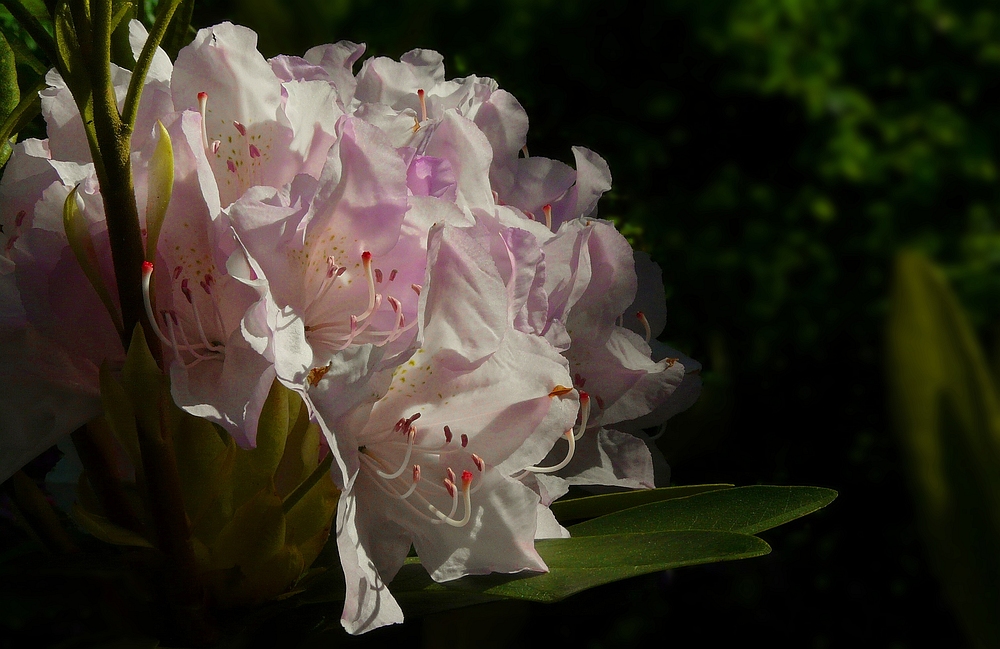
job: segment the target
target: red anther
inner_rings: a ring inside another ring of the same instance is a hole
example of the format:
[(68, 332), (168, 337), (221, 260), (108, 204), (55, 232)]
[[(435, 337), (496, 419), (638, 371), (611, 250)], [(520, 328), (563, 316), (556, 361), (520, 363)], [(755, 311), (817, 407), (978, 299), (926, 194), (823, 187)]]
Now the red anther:
[(205, 281), (200, 281), (200, 285), (206, 293), (207, 294), (211, 295), (211, 288), (209, 284)]
[(227, 162), (227, 167), (228, 171), (234, 173), (237, 171), (236, 166), (232, 159), (228, 159)]
[(389, 281), (392, 282), (395, 278), (398, 272), (396, 269), (392, 269), (389, 276)]
[(183, 271), (183, 267), (178, 265), (179, 266), (176, 266), (173, 272), (173, 278), (174, 280), (178, 279), (181, 274)]
[(421, 417), (421, 413), (420, 412), (416, 412), (407, 419), (406, 422), (407, 426), (411, 425), (412, 423)]
[(461, 438), (461, 445), (463, 448), (467, 447), (469, 441), (468, 438), (467, 434), (462, 433)]
[(536, 219), (533, 213), (529, 211), (525, 211), (525, 216), (530, 220), (535, 221)]
[(469, 487), (467, 486), (472, 483), (473, 475), (469, 470), (464, 470), (462, 474), (462, 481), (463, 487)]
[(477, 468), (481, 472), (483, 472), (485, 468), (485, 464), (482, 458), (476, 454), (472, 453), (472, 459)]
[(581, 388), (585, 386), (586, 380), (587, 379), (578, 373), (574, 374), (574, 384)]
[(425, 96), (425, 90), (421, 88), (417, 90), (418, 97), (422, 97), (421, 98)]
[(374, 271), (375, 279), (377, 283), (381, 283), (383, 278), (382, 271), (379, 269), (377, 267)]
[(387, 299), (393, 311), (397, 313), (401, 310), (401, 303), (397, 299), (392, 296), (388, 296)]
[(452, 432), (449, 426), (445, 424), (444, 428), (444, 432), (446, 441), (446, 445), (447, 444), (451, 442), (453, 437)]
[(396, 423), (394, 427), (394, 432), (397, 432), (403, 429), (403, 428), (406, 424), (406, 419), (404, 418), (400, 418)]
[(207, 92), (199, 92), (197, 96), (200, 103), (202, 101), (207, 101), (208, 97), (208, 96)]
[(216, 282), (215, 283), (214, 277), (211, 273), (206, 273), (204, 277), (204, 280), (206, 284), (210, 287), (214, 286)]
[(371, 261), (372, 255), (370, 251), (363, 251), (362, 254), (362, 260), (364, 263), (368, 263)]
[(260, 149), (254, 145), (250, 143), (249, 150), (250, 158), (255, 159), (261, 157)]
[(456, 491), (455, 485), (453, 481), (448, 479), (444, 479), (444, 485), (450, 497), (455, 497)]
[(24, 210), (20, 210), (16, 216), (15, 221), (15, 227), (19, 227), (21, 226), (26, 215), (26, 213)]
[(220, 140), (214, 140), (211, 144), (212, 153), (217, 154), (222, 144)]
[(246, 134), (246, 129), (244, 125), (237, 121), (234, 121), (233, 124), (236, 129), (240, 134), (241, 136), (245, 136)]
[(414, 483), (419, 482), (421, 475), (421, 470), (419, 464), (413, 464), (413, 472), (412, 474)]
[(636, 314), (637, 319), (641, 320), (645, 319), (644, 313), (641, 311), (637, 311)]
[(193, 299), (192, 294), (189, 288), (189, 282), (188, 278), (184, 278), (181, 283), (181, 289), (182, 293), (189, 303), (193, 303)]
[(142, 266), (142, 271), (143, 275), (147, 275), (152, 273), (153, 269), (153, 263), (148, 261), (143, 261)]
[(411, 284), (411, 288), (418, 296), (421, 294), (422, 286), (417, 284)]
[(172, 311), (164, 311), (164, 320), (166, 315), (169, 315), (172, 321), (175, 326), (179, 326), (179, 320), (176, 312)]
[(456, 478), (454, 471), (449, 467), (446, 470), (447, 479), (454, 483), (454, 482)]

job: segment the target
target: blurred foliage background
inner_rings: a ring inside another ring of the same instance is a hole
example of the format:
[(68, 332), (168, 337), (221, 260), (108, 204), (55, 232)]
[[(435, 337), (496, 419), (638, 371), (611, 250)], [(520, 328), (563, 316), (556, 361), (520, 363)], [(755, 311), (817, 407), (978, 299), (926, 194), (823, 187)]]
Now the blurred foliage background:
[(485, 646), (559, 639), (595, 649), (643, 642), (720, 645), (756, 636), (773, 638), (778, 646), (963, 646), (966, 642), (926, 559), (885, 406), (883, 335), (891, 262), (900, 247), (918, 247), (943, 264), (977, 331), (991, 349), (1000, 349), (1000, 159), (1000, 7), (967, 0), (670, 0), (610, 3), (593, 0), (405, 0), (201, 0), (192, 23), (202, 26), (229, 19), (258, 30), (263, 54), (301, 54), (312, 45), (344, 39), (367, 42), (369, 55), (397, 56), (416, 46), (443, 52), (450, 76), (489, 75), (518, 98), (531, 117), (530, 152), (571, 162), (570, 145), (585, 145), (608, 159), (616, 186), (601, 204), (601, 213), (663, 266), (670, 314), (665, 339), (704, 363), (705, 390), (697, 406), (673, 420), (658, 443), (672, 466), (674, 484), (717, 482), (825, 485), (840, 490), (840, 498), (826, 510), (766, 535), (776, 551), (764, 559), (682, 570), (596, 589), (557, 605), (469, 609), (370, 634), (355, 643), (376, 645), (420, 631), (429, 647), (463, 629), (475, 632)]

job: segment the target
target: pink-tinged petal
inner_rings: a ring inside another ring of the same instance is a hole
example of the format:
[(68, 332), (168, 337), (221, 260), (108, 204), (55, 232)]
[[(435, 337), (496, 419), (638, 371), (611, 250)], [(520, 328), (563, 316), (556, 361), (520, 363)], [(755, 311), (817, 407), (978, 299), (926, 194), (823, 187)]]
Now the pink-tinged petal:
[(283, 111), (291, 127), (295, 137), (288, 146), (304, 161), (300, 172), (319, 178), (329, 151), (336, 138), (336, 125), (343, 112), (335, 102), (335, 91), (327, 82), (320, 80), (314, 81), (293, 81), (283, 84), (288, 97)]
[(223, 111), (228, 122), (235, 120), (245, 125), (274, 120), (281, 100), (281, 83), (257, 48), (257, 34), (250, 29), (227, 22), (199, 31), (192, 43), (180, 51), (174, 66), (171, 85), (176, 110), (198, 110), (198, 93), (208, 92), (209, 133), (222, 132), (217, 113)]
[[(26, 318), (42, 336), (71, 346), (71, 353), (88, 359), (97, 367), (106, 359), (121, 359), (124, 354), (113, 323), (97, 294), (83, 272), (67, 241), (62, 224), (62, 208), (71, 189), (57, 182), (49, 186), (36, 206), (32, 226), (18, 236), (11, 251), (11, 258), (16, 265), (14, 272)], [(106, 261), (97, 268), (106, 286), (115, 286), (107, 235), (103, 225), (103, 206), (99, 195), (88, 190), (83, 182), (78, 196), (84, 208), (81, 213), (88, 220), (98, 259)]]
[[(0, 402), (0, 430), (4, 431), (0, 444), (0, 481), (4, 481), (29, 461), (77, 428), (101, 413), (98, 382), (98, 367), (77, 353), (67, 350), (56, 341), (41, 337), (30, 328), (9, 329), (5, 324), (0, 329), (0, 385), (4, 386), (4, 398)], [(7, 278), (0, 277), (0, 286), (8, 282)], [(5, 309), (9, 306), (5, 303), (0, 305)]]
[[(631, 246), (609, 221), (587, 220), (568, 222), (564, 227), (568, 232), (590, 230), (591, 234), (586, 240), (590, 269), (590, 279), (583, 294), (573, 306), (566, 323), (567, 327), (573, 334), (574, 344), (582, 340), (594, 341), (598, 344), (608, 336), (613, 328), (613, 321), (617, 314), (622, 314), (634, 300), (637, 284)], [(548, 264), (549, 273), (554, 273), (554, 265)]]
[(652, 261), (647, 253), (640, 251), (634, 252), (635, 270), (637, 278), (637, 289), (634, 303), (623, 313), (623, 325), (641, 336), (646, 336), (645, 328), (637, 314), (641, 312), (649, 325), (651, 338), (654, 339), (660, 335), (665, 328), (667, 314), (665, 293), (662, 278), (662, 272), (658, 264)]
[(615, 424), (616, 428), (633, 433), (637, 433), (643, 429), (658, 426), (675, 415), (691, 407), (700, 395), (702, 387), (701, 364), (676, 350), (663, 345), (663, 350), (656, 353), (656, 358), (661, 356), (665, 359), (676, 358), (676, 365), (682, 366), (684, 374), (680, 384), (676, 386), (668, 398), (659, 404), (652, 412), (632, 420), (626, 420)]
[(50, 163), (47, 142), (34, 139), (29, 139), (15, 145), (0, 182), (0, 247), (0, 275), (11, 272), (13, 267), (9, 257), (19, 237), (34, 225), (34, 206), (42, 197), (44, 191), (51, 185), (60, 181), (57, 171)]
[(352, 492), (341, 493), (338, 505), (336, 537), (344, 573), (346, 589), (344, 609), (341, 620), (342, 625), (350, 634), (360, 634), (390, 624), (403, 622), (403, 614), (398, 604), (389, 591), (387, 583), (379, 573), (372, 550), (377, 547), (382, 550), (381, 555), (397, 556), (400, 566), (409, 548), (409, 543), (404, 540), (397, 526), (384, 520), (378, 520), (379, 525), (373, 525), (370, 520), (373, 513), (360, 504)]
[(597, 202), (604, 193), (611, 189), (612, 183), (610, 170), (605, 160), (591, 150), (581, 147), (572, 147), (577, 167), (575, 184), (563, 197), (552, 204), (554, 226), (557, 227), (564, 222), (574, 219), (594, 215), (596, 211)]
[(544, 221), (542, 208), (547, 204), (553, 204), (573, 186), (576, 174), (573, 169), (564, 163), (546, 158), (533, 156), (517, 160), (515, 177), (511, 188), (505, 193), (498, 191), (500, 201), (533, 215), (536, 220)]
[(436, 357), (438, 362), (455, 370), (469, 369), (481, 363), (497, 349), (507, 326), (506, 291), (492, 258), (468, 235), (456, 228), (438, 227), (431, 230), (428, 246), (428, 267), (431, 271), (427, 287), (422, 295), (424, 347), (432, 354), (441, 353)]
[(490, 95), (489, 99), (480, 106), (473, 120), (487, 138), (493, 151), (493, 159), (490, 171), (490, 181), (494, 191), (503, 197), (510, 195), (516, 180), (519, 155), (526, 142), (528, 127), (528, 117), (518, 101), (509, 93), (503, 90), (498, 90)]
[(274, 368), (266, 359), (249, 347), (237, 330), (226, 343), (225, 354), (221, 359), (211, 358), (189, 369), (177, 361), (170, 365), (171, 392), (176, 404), (190, 414), (218, 423), (230, 433), (240, 446), (246, 448), (255, 447), (258, 419), (274, 378)]
[[(168, 56), (159, 46), (155, 51), (146, 76), (147, 85), (143, 90), (143, 94), (149, 91), (148, 84), (152, 81), (163, 82), (168, 90), (173, 69), (173, 65)], [(140, 21), (134, 19), (129, 22), (129, 42), (134, 57), (137, 62), (148, 37), (148, 33)]]
[(346, 108), (351, 106), (357, 84), (353, 72), (353, 66), (365, 52), (365, 45), (346, 41), (341, 41), (334, 44), (323, 45), (312, 48), (305, 53), (304, 57), (308, 62), (324, 69), (337, 89), (339, 99), (342, 106)]
[(46, 123), (46, 127), (53, 158), (82, 163), (91, 161), (90, 151), (78, 109), (67, 86), (59, 73), (53, 69), (46, 74), (46, 82), (49, 86), (40, 92), (42, 113)]
[(556, 475), (571, 485), (598, 485), (639, 489), (651, 489), (655, 487), (653, 463), (649, 449), (643, 441), (630, 434), (602, 428), (598, 430), (589, 430), (576, 444), (576, 452), (572, 461)]
[[(421, 196), (439, 198), (453, 203), (456, 201), (458, 181), (450, 162), (444, 159), (423, 155), (412, 155), (408, 161), (407, 176), (407, 187), (414, 196)], [(407, 148), (407, 152), (414, 151)]]
[(536, 519), (536, 524), (535, 539), (561, 538), (569, 538), (570, 534), (568, 530), (559, 523), (549, 508), (541, 503), (537, 504)]
[(415, 517), (405, 518), (404, 523), (412, 521), (413, 544), (423, 564), (434, 580), (439, 582), (450, 581), (470, 574), (515, 573), (526, 571), (548, 571), (547, 567), (534, 548), (538, 496), (528, 488), (501, 475), (499, 471), (487, 471), (482, 478), (482, 487), (472, 497), (474, 511), (470, 522), (464, 528), (447, 525), (417, 524)]
[(337, 144), (331, 149), (327, 164), (323, 170), (314, 202), (309, 227), (329, 233), (343, 233), (347, 250), (352, 257), (368, 250), (377, 257), (391, 249), (395, 244), (407, 207), (406, 166), (393, 147), (381, 132), (359, 119), (346, 117), (341, 119)]
[(366, 60), (357, 76), (357, 87), (355, 95), (362, 103), (381, 103), (391, 106), (395, 109), (411, 108), (419, 112), (419, 101), (416, 95), (417, 88), (429, 91), (444, 81), (445, 72), (442, 55), (432, 50), (417, 49), (404, 54), (400, 62), (383, 57), (378, 57)]
[(493, 208), (494, 202), (489, 180), (489, 170), (492, 159), (492, 150), (486, 137), (472, 121), (461, 116), (455, 111), (447, 111), (438, 123), (423, 152), (426, 155), (444, 159), (450, 163), (457, 179), (457, 204), (461, 207)]
[(282, 86), (269, 65), (256, 49), (257, 34), (246, 28), (224, 23), (200, 31), (193, 42), (179, 53), (171, 81), (171, 90), (176, 110), (199, 110), (199, 93), (206, 93), (205, 130), (208, 143), (219, 141), (218, 149), (210, 152), (209, 159), (218, 183), (222, 206), (228, 206), (251, 187), (262, 185), (279, 187), (292, 180), (302, 167), (303, 157), (289, 147), (294, 135), (282, 111)]
[(301, 57), (285, 55), (279, 55), (268, 60), (269, 65), (277, 78), (284, 83), (292, 81), (324, 81), (332, 86), (332, 81), (328, 72), (320, 66), (316, 65)]

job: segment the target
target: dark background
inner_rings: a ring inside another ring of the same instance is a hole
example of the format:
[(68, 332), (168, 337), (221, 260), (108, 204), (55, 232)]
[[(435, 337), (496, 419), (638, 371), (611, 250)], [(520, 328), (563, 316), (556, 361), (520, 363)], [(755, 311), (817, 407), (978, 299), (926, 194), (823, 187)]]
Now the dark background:
[[(996, 143), (1000, 141), (1000, 11), (987, 4), (957, 0), (674, 0), (650, 3), (540, 0), (387, 2), (370, 0), (201, 1), (192, 22), (199, 27), (230, 19), (258, 30), (263, 54), (301, 54), (312, 45), (344, 39), (368, 43), (368, 54), (397, 57), (415, 46), (442, 51), (450, 76), (490, 75), (519, 99), (531, 118), (530, 153), (572, 162), (570, 145), (585, 145), (608, 159), (615, 187), (601, 202), (600, 215), (614, 220), (637, 248), (648, 250), (664, 269), (669, 315), (664, 339), (704, 363), (705, 390), (694, 409), (675, 418), (658, 443), (673, 468), (672, 484), (714, 482), (818, 485), (837, 489), (841, 495), (828, 509), (762, 535), (775, 549), (767, 558), (672, 571), (594, 589), (556, 605), (505, 605), (414, 620), (349, 642), (368, 646), (407, 641), (420, 632), (429, 647), (473, 634), (480, 646), (566, 641), (581, 647), (727, 645), (768, 638), (776, 646), (956, 647), (967, 644), (925, 557), (908, 490), (907, 477), (884, 404), (883, 332), (892, 258), (900, 247), (922, 248), (943, 265), (985, 341), (991, 345), (1000, 313), (1000, 251)], [(283, 640), (264, 634), (260, 646)]]

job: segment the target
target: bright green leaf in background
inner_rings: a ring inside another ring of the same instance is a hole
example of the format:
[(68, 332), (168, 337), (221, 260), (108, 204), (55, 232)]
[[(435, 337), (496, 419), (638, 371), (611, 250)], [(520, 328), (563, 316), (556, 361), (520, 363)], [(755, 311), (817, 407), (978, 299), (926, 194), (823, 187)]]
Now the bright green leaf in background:
[(1000, 647), (1000, 419), (996, 388), (982, 351), (964, 313), (939, 270), (918, 253), (903, 253), (897, 258), (887, 333), (887, 370), (893, 417), (911, 473), (914, 496), (932, 559), (954, 607), (971, 638), (978, 647)]

